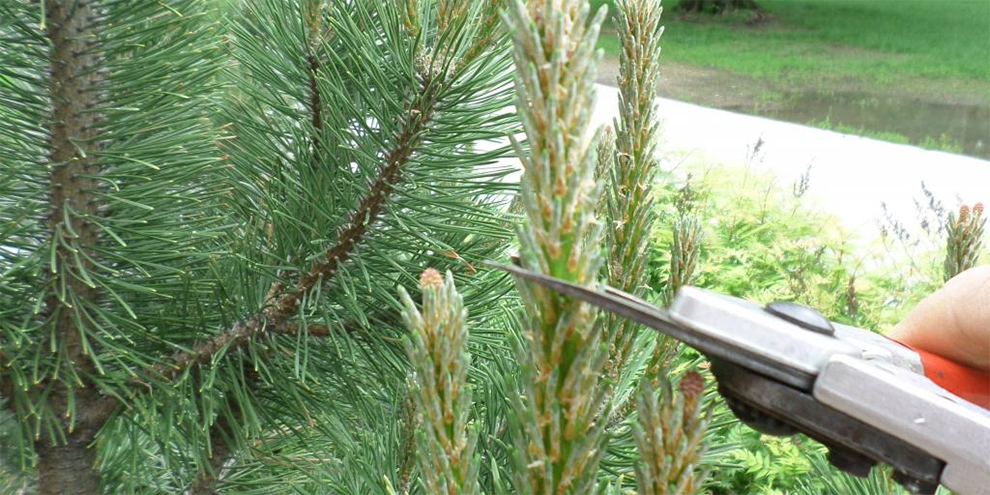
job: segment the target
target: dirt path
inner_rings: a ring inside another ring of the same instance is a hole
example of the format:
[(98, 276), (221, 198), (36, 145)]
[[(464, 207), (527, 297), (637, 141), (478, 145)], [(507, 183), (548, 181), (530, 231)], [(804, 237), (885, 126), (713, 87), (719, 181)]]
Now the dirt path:
[[(681, 64), (663, 62), (658, 89), (660, 96), (710, 107), (733, 111), (749, 112), (764, 93), (770, 90), (769, 85), (756, 79), (731, 75), (720, 70)], [(599, 64), (597, 83), (613, 86), (617, 86), (619, 63), (617, 59), (606, 58)]]
[[(856, 81), (821, 81), (818, 87), (800, 87), (776, 85), (770, 81), (740, 76), (716, 69), (666, 62), (662, 66), (658, 90), (662, 97), (735, 112), (768, 117), (789, 122), (832, 128), (846, 133), (863, 134), (894, 142), (909, 143), (990, 159), (990, 100), (984, 91), (970, 87), (965, 83), (950, 84), (940, 80), (938, 92), (924, 80), (899, 83), (896, 91)], [(599, 66), (598, 83), (616, 86), (618, 60), (605, 58)]]

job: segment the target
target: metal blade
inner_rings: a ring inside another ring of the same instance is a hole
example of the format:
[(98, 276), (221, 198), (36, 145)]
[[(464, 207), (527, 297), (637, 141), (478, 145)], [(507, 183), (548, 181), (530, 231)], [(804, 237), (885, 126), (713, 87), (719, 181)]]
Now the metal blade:
[[(704, 352), (712, 349), (711, 343), (705, 342), (688, 329), (676, 323), (666, 310), (651, 304), (633, 295), (611, 287), (606, 286), (603, 291), (598, 291), (549, 276), (532, 272), (516, 266), (485, 262), (484, 264), (549, 288), (557, 292), (591, 304), (597, 307), (644, 325)], [(721, 356), (723, 352), (714, 351)]]
[(751, 345), (742, 345), (739, 340), (731, 337), (708, 334), (681, 323), (666, 310), (653, 305), (637, 297), (614, 288), (607, 287), (601, 292), (552, 277), (528, 271), (519, 267), (485, 262), (488, 266), (505, 271), (513, 275), (536, 283), (560, 293), (588, 303), (651, 328), (695, 349), (709, 358), (719, 358), (742, 366), (800, 389), (809, 390), (814, 381), (814, 374), (792, 369), (765, 355)]

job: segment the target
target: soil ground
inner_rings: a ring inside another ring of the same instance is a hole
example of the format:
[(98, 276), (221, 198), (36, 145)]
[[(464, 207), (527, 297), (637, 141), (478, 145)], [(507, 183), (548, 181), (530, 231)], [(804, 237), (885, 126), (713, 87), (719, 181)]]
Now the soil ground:
[[(663, 62), (658, 87), (659, 96), (713, 108), (769, 117), (785, 121), (871, 136), (890, 141), (915, 144), (990, 159), (990, 99), (987, 95), (987, 88), (974, 88), (971, 81), (939, 81), (937, 87), (927, 80), (901, 81), (894, 88), (847, 79), (798, 84), (791, 81), (785, 83), (739, 75), (723, 70), (673, 62)], [(598, 83), (615, 86), (619, 67), (617, 59), (605, 57), (599, 65)]]

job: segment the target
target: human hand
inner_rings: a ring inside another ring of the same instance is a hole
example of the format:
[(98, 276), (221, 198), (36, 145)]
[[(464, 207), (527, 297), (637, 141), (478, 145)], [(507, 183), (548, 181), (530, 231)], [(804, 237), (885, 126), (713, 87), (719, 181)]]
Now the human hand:
[(944, 287), (927, 297), (912, 310), (888, 335), (892, 339), (917, 349), (931, 353), (972, 368), (990, 372), (990, 265), (966, 270), (947, 282)]

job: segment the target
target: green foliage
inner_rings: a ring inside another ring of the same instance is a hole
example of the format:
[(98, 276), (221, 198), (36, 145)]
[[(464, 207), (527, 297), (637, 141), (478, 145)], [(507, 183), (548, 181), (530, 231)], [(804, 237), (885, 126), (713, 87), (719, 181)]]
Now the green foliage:
[(811, 458), (822, 457), (825, 453), (825, 448), (816, 442), (809, 440), (802, 436), (790, 437), (774, 437), (760, 434), (741, 424), (735, 424), (726, 434), (726, 441), (737, 444), (738, 448), (729, 452), (726, 456), (719, 460), (719, 465), (714, 469), (710, 478), (710, 488), (717, 493), (752, 493), (756, 494), (789, 493), (799, 486), (812, 470)]
[[(413, 464), (402, 400), (407, 365), (397, 338), (402, 334), (395, 289), (429, 265), (451, 270), (460, 279), (465, 301), (480, 308), (471, 315), (487, 358), (499, 349), (492, 323), (508, 281), (473, 268), (483, 260), (498, 257), (510, 237), (503, 209), (515, 186), (503, 180), (511, 169), (495, 162), (508, 151), (488, 142), (515, 132), (517, 125), (503, 110), (511, 102), (509, 51), (497, 29), (496, 2), (461, 3), (464, 8), (438, 12), (433, 1), (414, 2), (416, 37), (394, 2), (228, 1), (218, 13), (208, 1), (79, 3), (78, 9), (60, 10), (66, 2), (49, 0), (47, 15), (35, 3), (4, 0), (0, 3), (0, 109), (0, 226), (0, 390), (15, 414), (3, 416), (5, 468), (31, 475), (34, 454), (57, 442), (87, 454), (98, 452), (99, 482), (108, 493), (212, 492), (217, 479), (225, 493), (249, 493), (288, 482), (354, 493), (384, 491), (383, 477), (409, 480)], [(71, 74), (48, 70), (61, 58)], [(63, 40), (58, 29), (80, 28)], [(53, 479), (43, 464), (41, 481)]]
[(985, 228), (987, 220), (983, 215), (984, 208), (982, 203), (976, 203), (971, 210), (967, 204), (960, 207), (958, 214), (950, 213), (946, 223), (946, 256), (943, 264), (944, 280), (947, 281), (962, 272), (977, 265), (983, 247)]
[[(947, 4), (938, 0), (911, 0), (899, 2), (846, 0), (757, 0), (757, 4), (769, 13), (769, 22), (750, 27), (751, 12), (709, 17), (683, 16), (669, 19), (668, 26), (672, 35), (665, 48), (665, 61), (719, 68), (747, 76), (782, 81), (810, 81), (823, 75), (836, 81), (849, 77), (898, 84), (898, 80), (921, 78), (967, 80), (980, 85), (984, 93), (990, 80), (990, 69), (985, 62), (990, 56), (990, 4), (980, 0), (960, 0)], [(605, 35), (602, 46), (609, 54), (618, 55), (618, 40)], [(677, 3), (665, 2), (667, 8), (675, 8)], [(602, 5), (612, 2), (597, 0)]]
[[(594, 285), (603, 260), (597, 247), (602, 229), (595, 216), (600, 187), (596, 179), (596, 130), (591, 126), (590, 109), (593, 104), (595, 64), (600, 56), (594, 49), (604, 10), (591, 19), (585, 1), (573, 0), (556, 4), (515, 0), (503, 17), (514, 42), (518, 113), (527, 137), (528, 151), (514, 141), (523, 169), (520, 196), (527, 221), (518, 230), (520, 263), (525, 269), (584, 285)], [(607, 341), (595, 319), (595, 312), (585, 304), (557, 294), (529, 281), (516, 281), (524, 305), (520, 333), (515, 345), (522, 387), (520, 393), (511, 395), (514, 413), (509, 419), (515, 437), (514, 478), (517, 492), (537, 494), (591, 493), (598, 481), (598, 466), (605, 444), (603, 416), (608, 417), (605, 382), (600, 377), (608, 355)]]
[[(800, 183), (790, 190), (778, 187), (772, 179), (744, 170), (704, 170), (698, 170), (678, 187), (669, 182), (658, 206), (661, 215), (674, 219), (685, 211), (704, 220), (705, 240), (698, 264), (696, 285), (758, 301), (795, 300), (819, 309), (830, 319), (878, 331), (886, 330), (900, 319), (915, 302), (941, 284), (940, 263), (944, 258), (936, 220), (941, 213), (932, 197), (932, 219), (926, 221), (935, 239), (925, 245), (907, 233), (908, 227), (893, 221), (883, 244), (866, 249), (853, 243), (835, 220), (802, 204)], [(863, 483), (831, 468), (825, 460), (825, 447), (804, 437), (780, 438), (763, 435), (732, 419), (721, 424), (717, 418), (731, 415), (720, 402), (709, 435), (712, 450), (723, 452), (717, 456), (708, 455), (711, 471), (707, 487), (716, 493), (845, 493), (882, 494), (891, 493), (890, 473), (877, 468)], [(653, 291), (661, 292), (668, 277), (669, 253), (665, 244), (670, 242), (673, 224), (661, 222), (654, 234), (649, 272)], [(682, 354), (679, 362), (698, 357), (690, 349)], [(909, 252), (897, 252), (892, 246), (914, 246)], [(834, 487), (848, 487), (852, 490), (829, 491)]]
[[(932, 288), (930, 276), (910, 276), (903, 270), (902, 258), (876, 248), (863, 249), (844, 232), (835, 219), (802, 204), (800, 183), (790, 191), (780, 187), (770, 178), (745, 170), (700, 170), (679, 187), (672, 186), (667, 190), (662, 209), (670, 218), (685, 208), (704, 222), (705, 234), (695, 285), (761, 302), (792, 299), (814, 307), (833, 320), (880, 331), (896, 322), (910, 304)], [(660, 291), (669, 275), (667, 247), (672, 234), (668, 227), (658, 229), (653, 236), (650, 285)]]
[(406, 351), (414, 371), (411, 381), (410, 393), (415, 407), (417, 444), (418, 448), (416, 456), (420, 467), (420, 478), (427, 493), (453, 493), (470, 495), (479, 493), (478, 474), (480, 459), (475, 454), (478, 430), (469, 420), (472, 404), (470, 387), (467, 383), (467, 372), (471, 362), (467, 349), (466, 311), (449, 270), (445, 280), (436, 270), (428, 269), (420, 276), (420, 287), (423, 293), (423, 308), (420, 312), (406, 291), (400, 287), (400, 296), (405, 308), (403, 319), (411, 333), (406, 343)]
[[(837, 473), (822, 455), (810, 455), (808, 460), (812, 469), (809, 475), (801, 477), (798, 481), (798, 486), (794, 493), (812, 495), (828, 495), (832, 494), (867, 495), (875, 494), (894, 495), (906, 494), (908, 492), (893, 481), (889, 468), (883, 467), (873, 469), (867, 477), (861, 478), (844, 473)], [(940, 488), (937, 493), (943, 494), (948, 491)]]

